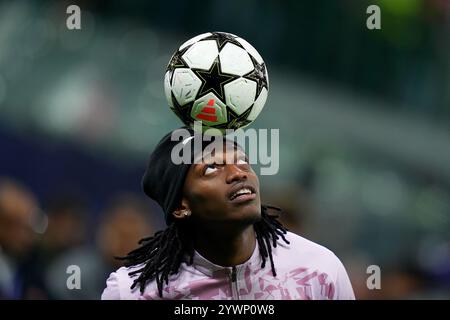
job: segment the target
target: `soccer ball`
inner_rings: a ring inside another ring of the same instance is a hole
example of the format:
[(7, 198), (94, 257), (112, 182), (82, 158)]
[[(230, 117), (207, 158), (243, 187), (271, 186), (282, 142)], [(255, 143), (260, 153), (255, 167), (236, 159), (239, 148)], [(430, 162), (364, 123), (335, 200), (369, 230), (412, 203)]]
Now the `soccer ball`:
[(222, 133), (227, 129), (236, 129), (244, 127), (253, 122), (262, 110), (267, 98), (269, 85), (267, 70), (263, 59), (253, 46), (243, 39), (233, 34), (222, 32), (212, 32), (199, 35), (185, 42), (172, 56), (166, 70), (164, 84), (166, 97), (172, 111), (181, 119), (184, 124), (192, 127), (195, 121), (201, 121), (203, 131), (210, 128), (218, 129)]

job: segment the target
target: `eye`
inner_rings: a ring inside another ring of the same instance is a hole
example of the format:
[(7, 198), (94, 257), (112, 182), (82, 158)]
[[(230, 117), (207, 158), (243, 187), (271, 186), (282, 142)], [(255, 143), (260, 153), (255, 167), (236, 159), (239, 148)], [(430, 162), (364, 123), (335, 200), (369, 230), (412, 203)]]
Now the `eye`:
[(243, 158), (239, 158), (241, 159), (238, 159), (237, 164), (248, 164), (248, 160)]
[(204, 173), (205, 175), (210, 174), (216, 171), (217, 169), (217, 165), (215, 164), (207, 164), (206, 166), (205, 164)]
[(242, 170), (245, 171), (250, 171), (251, 169), (251, 167), (247, 158), (239, 158), (237, 161), (236, 165)]

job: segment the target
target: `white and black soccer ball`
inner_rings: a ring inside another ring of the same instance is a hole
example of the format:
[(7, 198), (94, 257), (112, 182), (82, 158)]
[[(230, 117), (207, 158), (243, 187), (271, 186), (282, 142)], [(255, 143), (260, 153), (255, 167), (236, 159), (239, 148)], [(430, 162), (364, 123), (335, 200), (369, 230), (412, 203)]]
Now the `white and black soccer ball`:
[(243, 39), (233, 34), (222, 32), (211, 32), (199, 35), (185, 42), (173, 55), (168, 65), (164, 80), (165, 92), (171, 110), (181, 119), (184, 124), (192, 127), (194, 121), (202, 121), (203, 130), (210, 128), (218, 129), (222, 132), (226, 129), (236, 129), (244, 127), (253, 122), (262, 110), (267, 98), (269, 85), (267, 71), (264, 61), (256, 49)]

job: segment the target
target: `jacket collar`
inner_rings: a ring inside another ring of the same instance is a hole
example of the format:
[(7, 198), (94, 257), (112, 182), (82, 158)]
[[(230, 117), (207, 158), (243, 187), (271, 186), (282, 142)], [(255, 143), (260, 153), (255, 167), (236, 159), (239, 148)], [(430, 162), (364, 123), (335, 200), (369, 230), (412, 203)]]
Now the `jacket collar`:
[[(229, 275), (234, 267), (226, 267), (215, 264), (204, 257), (197, 251), (195, 249), (193, 260), (193, 267), (204, 274), (209, 277), (216, 277), (222, 274)], [(241, 264), (235, 266), (238, 275), (241, 270), (248, 266), (252, 269), (261, 265), (261, 259), (259, 251), (258, 241), (255, 241), (255, 247), (251, 256), (247, 261)]]

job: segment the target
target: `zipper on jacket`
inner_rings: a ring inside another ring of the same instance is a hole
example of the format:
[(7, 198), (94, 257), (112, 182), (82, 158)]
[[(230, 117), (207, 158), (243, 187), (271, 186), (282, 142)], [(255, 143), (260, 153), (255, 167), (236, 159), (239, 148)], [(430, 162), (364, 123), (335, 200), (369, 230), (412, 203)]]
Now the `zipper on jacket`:
[(231, 286), (232, 294), (235, 299), (239, 300), (239, 296), (237, 282), (237, 271), (235, 266), (233, 266), (231, 271), (229, 275), (231, 282)]
[(232, 268), (231, 274), (230, 278), (231, 276), (231, 281), (234, 282), (238, 281), (237, 280), (236, 272), (236, 268), (234, 265)]

